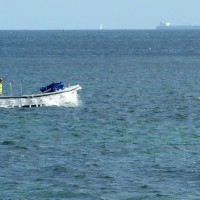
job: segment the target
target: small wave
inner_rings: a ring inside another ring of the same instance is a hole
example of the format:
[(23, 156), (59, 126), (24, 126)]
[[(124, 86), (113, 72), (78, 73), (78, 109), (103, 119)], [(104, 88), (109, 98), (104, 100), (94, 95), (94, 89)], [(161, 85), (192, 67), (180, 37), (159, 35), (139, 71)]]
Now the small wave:
[(15, 142), (13, 141), (6, 140), (2, 142), (2, 145), (15, 145)]

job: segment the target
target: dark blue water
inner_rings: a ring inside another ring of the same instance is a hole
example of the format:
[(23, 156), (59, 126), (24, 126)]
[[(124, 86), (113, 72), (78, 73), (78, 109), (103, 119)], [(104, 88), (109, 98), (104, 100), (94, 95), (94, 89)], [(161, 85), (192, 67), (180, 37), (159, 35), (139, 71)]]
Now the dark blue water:
[(27, 199), (34, 200), (42, 199), (49, 200), (67, 199), (80, 200), (133, 200), (137, 199), (150, 200), (167, 200), (176, 199), (189, 200), (200, 199), (200, 62), (200, 31), (155, 31), (0, 31), (0, 75), (4, 81), (4, 95), (10, 95), (10, 83), (12, 83), (13, 94), (21, 94), (20, 83), (24, 94), (28, 94), (38, 92), (40, 87), (52, 82), (61, 81), (68, 85), (80, 84), (83, 89), (79, 94), (81, 103), (76, 107), (56, 107), (0, 109), (0, 199), (5, 200)]

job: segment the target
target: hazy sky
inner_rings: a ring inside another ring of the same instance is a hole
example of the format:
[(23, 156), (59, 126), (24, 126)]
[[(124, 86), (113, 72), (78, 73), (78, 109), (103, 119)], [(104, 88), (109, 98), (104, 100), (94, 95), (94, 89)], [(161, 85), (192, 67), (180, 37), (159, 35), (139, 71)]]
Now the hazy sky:
[(163, 20), (169, 21), (173, 24), (193, 24), (200, 25), (200, 0), (0, 0), (0, 29), (75, 29), (99, 29), (101, 23), (104, 29), (153, 29)]

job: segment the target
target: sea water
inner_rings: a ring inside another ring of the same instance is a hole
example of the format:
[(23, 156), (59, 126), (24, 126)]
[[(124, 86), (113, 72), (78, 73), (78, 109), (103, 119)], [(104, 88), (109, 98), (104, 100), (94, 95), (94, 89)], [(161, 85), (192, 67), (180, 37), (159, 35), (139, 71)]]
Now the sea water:
[(38, 93), (39, 88), (54, 82), (62, 82), (66, 85), (80, 84), (82, 90), (78, 93), (76, 106), (55, 106), (35, 108), (0, 108), (0, 200), (36, 200), (40, 199), (49, 200), (69, 199), (78, 200), (133, 200), (137, 199), (154, 200), (167, 200), (176, 199), (189, 200), (200, 199), (200, 51), (200, 31), (194, 31), (121, 30), (105, 31), (63, 31), (0, 31), (0, 75), (3, 79), (3, 95), (16, 95)]

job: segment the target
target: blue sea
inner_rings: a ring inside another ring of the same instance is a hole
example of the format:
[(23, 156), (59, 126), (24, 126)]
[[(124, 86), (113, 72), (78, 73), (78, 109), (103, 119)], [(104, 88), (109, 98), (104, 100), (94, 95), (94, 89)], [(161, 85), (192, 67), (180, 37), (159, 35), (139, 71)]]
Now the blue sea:
[(53, 82), (61, 82), (67, 85), (81, 84), (82, 90), (78, 93), (79, 104), (75, 106), (59, 106), (31, 108), (0, 108), (0, 200), (59, 200), (63, 199), (78, 200), (200, 200), (200, 48), (200, 31), (170, 31), (148, 30), (72, 31), (0, 31), (0, 75), (3, 79), (3, 95), (10, 95), (11, 89), (13, 95), (38, 93), (41, 87)]

